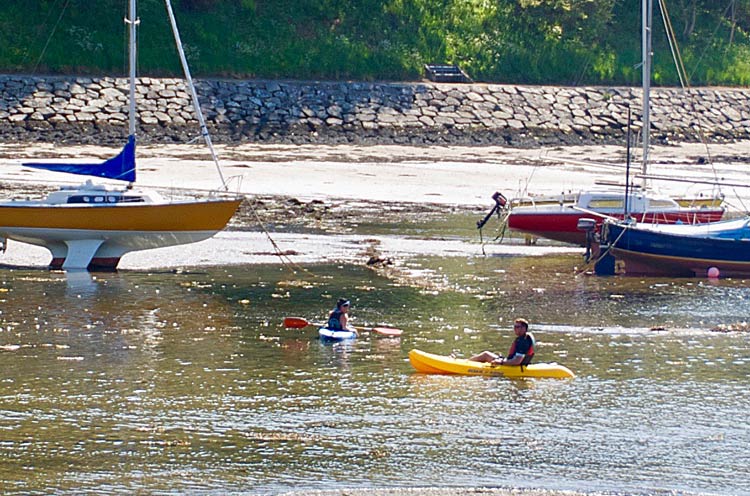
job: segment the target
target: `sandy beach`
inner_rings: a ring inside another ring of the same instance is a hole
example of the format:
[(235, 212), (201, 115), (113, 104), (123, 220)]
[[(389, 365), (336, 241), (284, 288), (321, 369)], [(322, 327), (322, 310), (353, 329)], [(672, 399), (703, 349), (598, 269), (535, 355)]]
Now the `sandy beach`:
[[(601, 182), (623, 183), (625, 171), (625, 148), (617, 146), (578, 146), (525, 149), (501, 147), (456, 147), (265, 145), (217, 146), (221, 169), (231, 191), (248, 197), (226, 231), (212, 239), (189, 246), (132, 253), (123, 257), (120, 268), (137, 270), (168, 266), (280, 263), (279, 250), (295, 263), (342, 262), (363, 264), (375, 244), (382, 257), (398, 259), (416, 254), (447, 256), (482, 256), (478, 234), (475, 239), (438, 239), (415, 236), (351, 234), (340, 225), (364, 219), (406, 224), (414, 220), (465, 214), (469, 224), (480, 218), (492, 205), (491, 195), (497, 190), (509, 197), (575, 192), (583, 188), (602, 187)], [(729, 211), (743, 212), (750, 203), (750, 189), (736, 185), (747, 185), (750, 143), (740, 142), (706, 147), (698, 143), (654, 147), (649, 173), (707, 182), (715, 179), (735, 186), (722, 188)], [(39, 196), (52, 185), (76, 183), (76, 177), (23, 167), (23, 162), (72, 159), (91, 162), (112, 157), (118, 150), (108, 147), (0, 143), (0, 182), (4, 183), (4, 199)], [(218, 189), (221, 185), (218, 172), (206, 148), (198, 145), (169, 145), (165, 146), (141, 146), (138, 150), (138, 185), (162, 189), (167, 195)], [(46, 251), (12, 242), (0, 260), (8, 265), (45, 266), (50, 258)], [(516, 253), (533, 256), (555, 251), (578, 250), (541, 244), (533, 247), (491, 244), (484, 247), (484, 255)], [(659, 181), (653, 185), (666, 194), (710, 195), (713, 190), (710, 184)], [(641, 169), (636, 155), (632, 169)], [(290, 224), (306, 229), (288, 228)]]
[[(500, 147), (414, 147), (394, 145), (371, 146), (257, 145), (216, 146), (222, 170), (232, 190), (248, 195), (292, 196), (303, 200), (320, 199), (343, 199), (487, 207), (494, 191), (499, 190), (508, 196), (557, 193), (591, 187), (601, 180), (624, 182), (626, 148), (612, 145), (561, 146), (527, 149)], [(750, 142), (738, 142), (707, 147), (697, 143), (652, 147), (649, 173), (689, 179), (719, 180), (747, 184)], [(161, 146), (138, 146), (138, 183), (144, 186), (192, 189), (214, 189), (220, 186), (219, 177), (207, 149), (201, 145), (165, 145)], [(81, 146), (58, 146), (50, 144), (0, 144), (0, 181), (27, 181), (39, 183), (70, 181), (70, 176), (23, 168), (22, 163), (26, 161), (73, 158), (80, 161), (109, 158), (119, 151), (109, 147)], [(655, 186), (667, 193), (683, 193), (688, 189), (694, 192), (711, 190), (708, 185), (687, 185), (683, 183), (660, 182)], [(632, 169), (641, 169), (637, 149), (632, 159)]]

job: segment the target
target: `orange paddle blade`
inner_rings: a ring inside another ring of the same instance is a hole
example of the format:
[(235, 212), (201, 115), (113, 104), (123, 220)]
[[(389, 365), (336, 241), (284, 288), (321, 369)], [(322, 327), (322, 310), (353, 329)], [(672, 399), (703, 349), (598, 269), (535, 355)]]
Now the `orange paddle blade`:
[(304, 318), (294, 317), (286, 317), (283, 322), (285, 327), (290, 328), (294, 328), (299, 329), (304, 328), (312, 324)]
[(397, 337), (402, 335), (403, 330), (399, 329), (383, 327), (374, 327), (371, 331), (382, 336), (393, 337)]

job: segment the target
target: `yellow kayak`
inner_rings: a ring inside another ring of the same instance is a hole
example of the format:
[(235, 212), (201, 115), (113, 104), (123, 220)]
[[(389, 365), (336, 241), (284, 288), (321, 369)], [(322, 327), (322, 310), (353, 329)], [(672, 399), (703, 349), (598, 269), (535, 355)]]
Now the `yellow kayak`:
[(429, 374), (450, 374), (484, 376), (524, 377), (545, 378), (574, 378), (575, 374), (565, 366), (555, 363), (542, 363), (523, 366), (493, 365), (485, 363), (433, 354), (414, 349), (409, 352), (409, 359), (413, 367), (419, 372)]

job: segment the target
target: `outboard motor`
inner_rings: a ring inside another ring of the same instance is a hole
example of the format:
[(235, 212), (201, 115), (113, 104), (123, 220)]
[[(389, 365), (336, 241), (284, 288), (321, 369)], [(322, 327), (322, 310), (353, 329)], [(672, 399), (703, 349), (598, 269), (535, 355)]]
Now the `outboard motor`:
[(488, 214), (481, 220), (477, 222), (477, 228), (481, 230), (484, 226), (494, 214), (499, 212), (504, 209), (508, 202), (506, 197), (499, 192), (495, 192), (492, 196), (492, 198), (495, 202), (495, 204)]
[[(614, 256), (609, 251), (609, 247), (603, 247), (601, 243), (606, 240), (606, 232), (607, 230), (606, 223), (602, 224), (602, 233), (596, 233), (596, 220), (589, 218), (580, 218), (577, 224), (578, 229), (586, 232), (586, 251), (584, 257), (587, 264), (594, 258), (596, 258), (594, 266), (594, 273), (600, 276), (611, 276), (617, 273), (616, 261)], [(594, 243), (598, 243), (595, 251), (594, 247)]]
[(584, 257), (586, 263), (590, 263), (592, 252), (592, 247), (595, 240), (596, 232), (596, 220), (591, 218), (584, 218), (579, 219), (577, 223), (577, 230), (586, 232), (586, 242), (585, 247), (586, 249)]

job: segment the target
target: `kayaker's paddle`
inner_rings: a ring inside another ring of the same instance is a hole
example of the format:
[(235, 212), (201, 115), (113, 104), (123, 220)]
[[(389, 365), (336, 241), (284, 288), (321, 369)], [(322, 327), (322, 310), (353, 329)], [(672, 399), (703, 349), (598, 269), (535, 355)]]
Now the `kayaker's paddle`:
[(290, 328), (301, 329), (314, 324), (303, 318), (295, 317), (286, 317), (283, 322), (285, 327)]
[[(373, 327), (351, 326), (360, 331), (369, 331), (383, 336), (392, 337), (402, 336), (403, 330), (389, 327)], [(301, 329), (312, 325), (320, 327), (324, 327), (324, 324), (312, 322), (300, 317), (286, 317), (283, 322), (285, 327), (292, 328)]]

